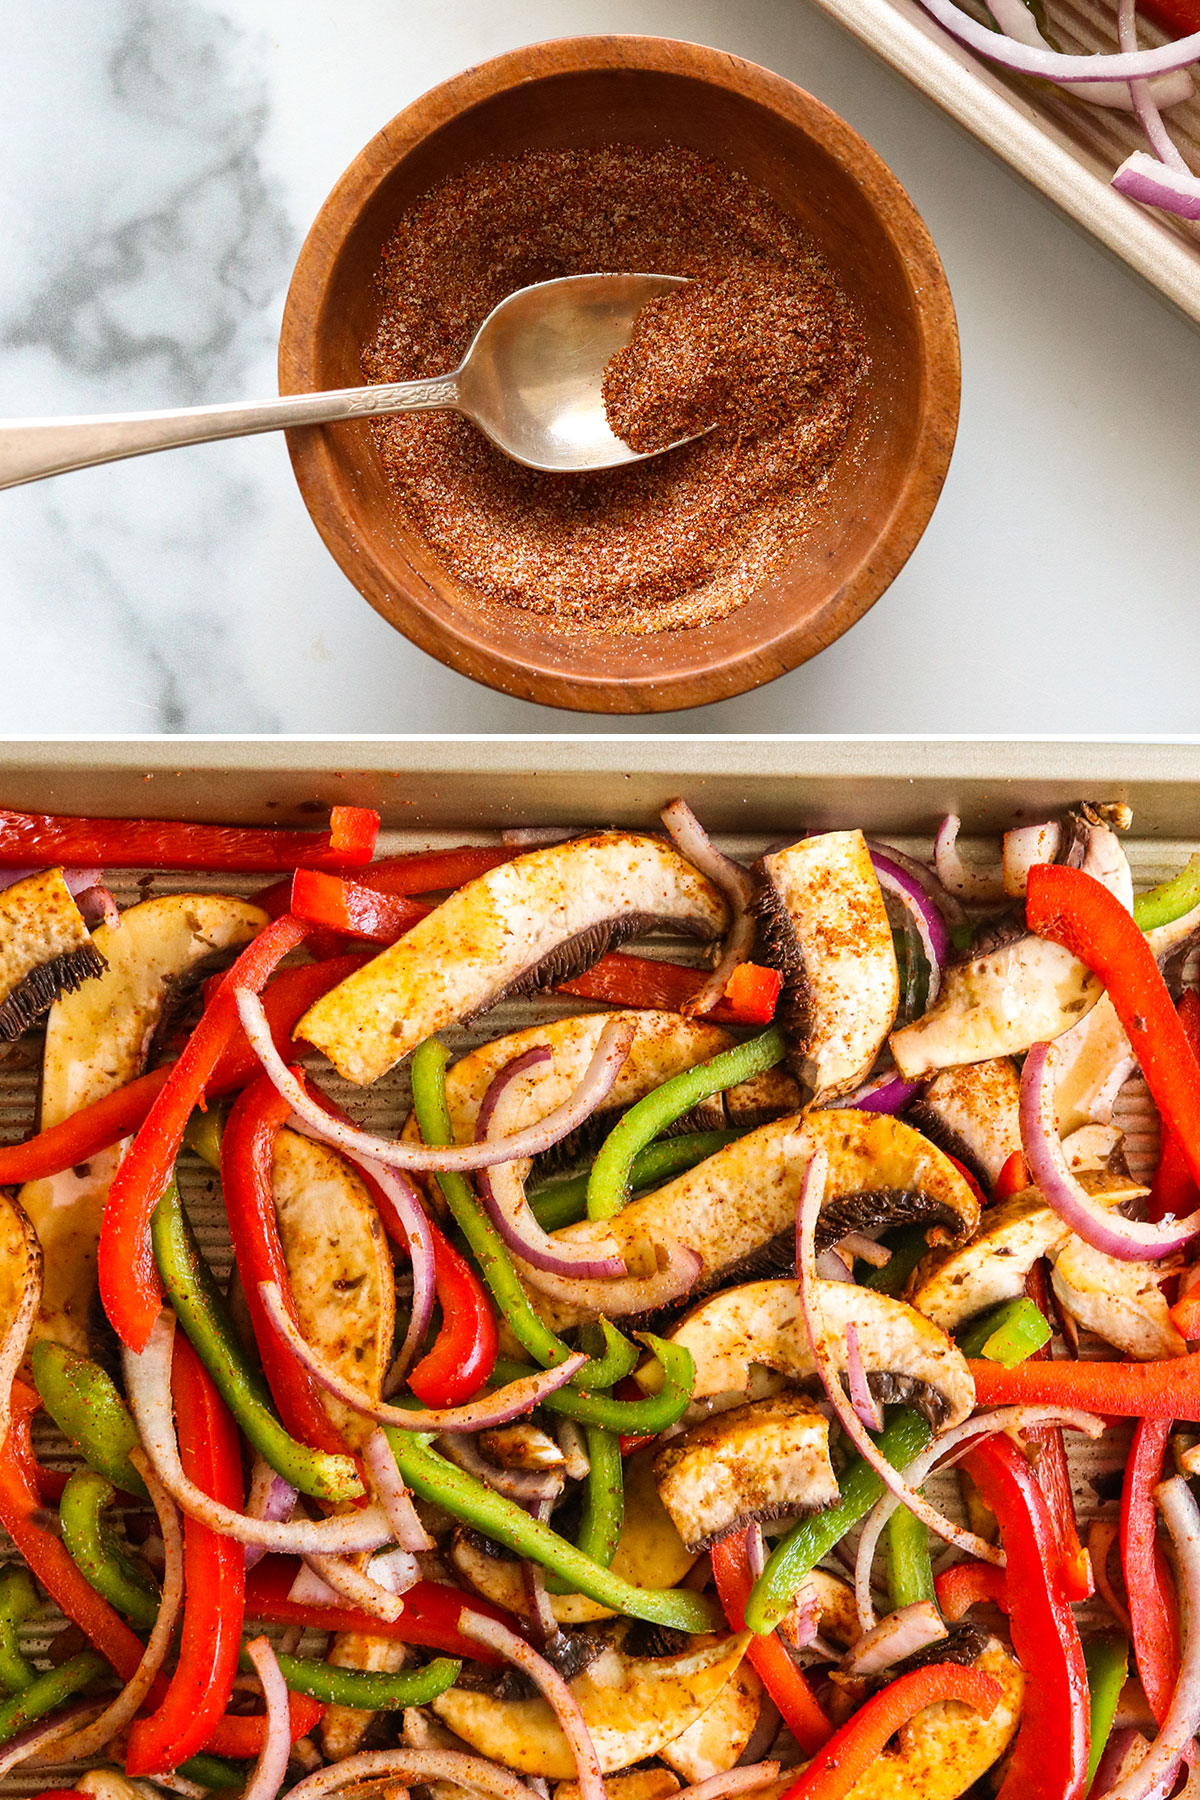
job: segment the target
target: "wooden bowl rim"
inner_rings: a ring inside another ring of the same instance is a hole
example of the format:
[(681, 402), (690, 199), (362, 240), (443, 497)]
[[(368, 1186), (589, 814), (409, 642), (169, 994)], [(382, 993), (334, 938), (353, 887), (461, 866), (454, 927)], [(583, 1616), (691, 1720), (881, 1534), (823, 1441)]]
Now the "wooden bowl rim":
[[(467, 613), (447, 618), (443, 603), (415, 569), (403, 582), (391, 574), (371, 543), (360, 538), (343, 508), (332, 437), (321, 427), (286, 433), (295, 478), (314, 524), (347, 578), (391, 626), (446, 665), (491, 688), (544, 705), (603, 714), (672, 711), (735, 697), (795, 668), (841, 637), (885, 592), (911, 554), (930, 519), (948, 471), (957, 429), (961, 379), (959, 341), (952, 297), (933, 239), (904, 187), (876, 151), (832, 109), (780, 74), (724, 51), (675, 39), (637, 35), (580, 35), (523, 46), (453, 75), (409, 104), (375, 135), (340, 177), (316, 216), (299, 253), (285, 302), (279, 346), (280, 393), (317, 389), (323, 300), (332, 271), (357, 219), (380, 187), (421, 143), (458, 116), (510, 89), (564, 75), (610, 70), (661, 73), (694, 79), (754, 103), (811, 139), (853, 176), (906, 275), (917, 336), (921, 381), (914, 449), (879, 531), (844, 580), (806, 617), (760, 633), (740, 649), (715, 661), (703, 656), (704, 627), (664, 635), (696, 645), (690, 665), (617, 678), (562, 667), (562, 655), (543, 666), (500, 649)], [(529, 654), (537, 657), (536, 635), (531, 630)]]

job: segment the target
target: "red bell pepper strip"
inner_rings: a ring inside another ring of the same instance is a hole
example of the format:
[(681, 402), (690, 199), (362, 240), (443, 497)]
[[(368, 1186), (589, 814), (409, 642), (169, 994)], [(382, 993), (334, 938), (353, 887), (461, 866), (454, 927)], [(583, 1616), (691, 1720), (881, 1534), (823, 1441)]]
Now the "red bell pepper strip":
[(996, 1515), (1006, 1559), (1010, 1628), (1014, 1651), (1028, 1675), (1017, 1738), (1000, 1791), (1000, 1800), (1081, 1800), (1086, 1790), (1090, 1723), (1089, 1687), (1078, 1630), (1060, 1578), (1057, 1540), (1049, 1507), (1026, 1458), (1006, 1438), (992, 1437), (975, 1447), (964, 1461), (986, 1504)]
[(1161, 1726), (1178, 1680), (1181, 1650), (1177, 1604), (1165, 1556), (1157, 1538), (1157, 1512), (1154, 1501), (1154, 1488), (1162, 1478), (1164, 1457), (1172, 1424), (1171, 1419), (1142, 1419), (1134, 1433), (1123, 1482), (1120, 1521), (1121, 1556), (1127, 1594), (1135, 1660), (1142, 1686), (1156, 1722)]
[(1144, 0), (1143, 9), (1148, 17), (1163, 30), (1175, 37), (1187, 36), (1200, 31), (1200, 7), (1195, 0)]
[(329, 832), (309, 832), (270, 828), (231, 827), (175, 821), (34, 815), (0, 809), (0, 867), (21, 867), (28, 864), (216, 870), (279, 871), (300, 867), (347, 868), (369, 863), (377, 841), (380, 817), (372, 810), (337, 805), (331, 809)]
[[(556, 987), (558, 992), (623, 1006), (679, 1011), (694, 998), (708, 977), (708, 972), (668, 962), (616, 952), (602, 957), (594, 966), (577, 977)], [(762, 1008), (776, 971), (760, 969), (760, 965), (742, 965), (760, 972), (760, 976), (744, 976), (743, 984), (750, 992), (750, 1010), (742, 1011), (734, 1003), (727, 983), (726, 998), (702, 1015), (705, 1022), (737, 1024), (769, 1023), (775, 1005), (765, 1014)]]
[(1021, 1151), (1017, 1150), (1012, 1152), (1003, 1164), (995, 1182), (992, 1198), (994, 1202), (999, 1203), (1028, 1188), (1031, 1184), (1029, 1172)]
[[(383, 1621), (344, 1605), (316, 1605), (293, 1601), (288, 1597), (301, 1565), (297, 1558), (272, 1555), (265, 1557), (248, 1573), (246, 1585), (246, 1615), (249, 1619), (336, 1632), (359, 1632), (392, 1637), (407, 1643), (439, 1650), (446, 1654), (496, 1664), (504, 1662), (498, 1655), (462, 1637), (457, 1626), (465, 1602), (462, 1590), (432, 1581), (418, 1581), (403, 1594), (404, 1610), (395, 1621)], [(469, 1606), (520, 1631), (521, 1625), (511, 1614), (478, 1596), (469, 1598)]]
[[(1200, 1286), (1192, 1286), (1177, 1299), (1170, 1309), (1170, 1318), (1182, 1337), (1191, 1343), (1200, 1338)], [(1195, 1270), (1184, 1272), (1194, 1277)]]
[[(1090, 1558), (1080, 1539), (1062, 1427), (1048, 1425), (1030, 1429), (1026, 1440), (1037, 1449), (1035, 1467), (1038, 1483), (1046, 1497), (1054, 1524), (1060, 1552), (1060, 1569), (1067, 1598), (1073, 1602), (1089, 1599), (1096, 1589)], [(1052, 1317), (1051, 1292), (1043, 1260), (1038, 1260), (1026, 1277), (1025, 1292), (1046, 1318)], [(1051, 1360), (1049, 1341), (1035, 1352), (1030, 1360)]]
[[(783, 983), (782, 973), (776, 969), (748, 962), (735, 966), (725, 985), (723, 1002), (740, 1021), (749, 1024), (769, 1024), (773, 1018)], [(711, 1010), (702, 1016), (711, 1016)]]
[[(227, 1713), (203, 1747), (205, 1752), (224, 1757), (246, 1759), (256, 1758), (262, 1750), (266, 1727), (265, 1714), (240, 1715)], [(326, 1711), (325, 1705), (305, 1695), (289, 1692), (288, 1698), (290, 1739), (293, 1743), (313, 1730)]]
[(1176, 1136), (1190, 1173), (1200, 1183), (1200, 1066), (1146, 938), (1118, 898), (1083, 870), (1051, 865), (1034, 865), (1029, 872), (1026, 914), (1030, 930), (1065, 947), (1098, 976), (1114, 1006), (1164, 1122)]
[[(1161, 1132), (1159, 1163), (1152, 1182), (1147, 1208), (1148, 1217), (1156, 1222), (1168, 1215), (1184, 1218), (1200, 1205), (1200, 1191), (1188, 1166), (1184, 1149), (1175, 1133), (1164, 1123)], [(1176, 1007), (1180, 1023), (1194, 1054), (1200, 1057), (1200, 996), (1194, 989), (1186, 989)]]
[(1008, 1608), (1006, 1575), (1002, 1569), (980, 1561), (967, 1560), (953, 1565), (936, 1576), (934, 1586), (938, 1605), (948, 1624), (958, 1622), (975, 1603), (991, 1603), (1007, 1614)]
[[(178, 1663), (156, 1711), (130, 1727), (126, 1765), (130, 1776), (169, 1771), (207, 1745), (223, 1719), (237, 1672), (244, 1613), (245, 1552), (239, 1543), (188, 1515), (184, 1520), (184, 1610), (180, 1629)], [(239, 1434), (209, 1375), (182, 1332), (176, 1334), (172, 1371), (174, 1411), (186, 1427), (180, 1434), (180, 1453), (186, 1475), (214, 1500), (239, 1512), (244, 1502)]]
[(1200, 1417), (1200, 1365), (1200, 1357), (1180, 1357), (1140, 1363), (1112, 1363), (1057, 1360), (1045, 1362), (1031, 1360), (1008, 1368), (985, 1359), (967, 1359), (974, 1380), (977, 1406), (988, 1407), (1011, 1404), (1060, 1405), (1116, 1417), (1172, 1419)]
[(427, 915), (429, 909), (403, 896), (379, 892), (367, 885), (338, 876), (314, 870), (297, 870), (291, 881), (289, 909), (294, 916), (342, 935), (387, 945), (396, 941), (416, 922)]
[(242, 952), (229, 969), (161, 1089), (114, 1177), (104, 1208), (98, 1251), (99, 1290), (106, 1314), (121, 1340), (136, 1352), (144, 1348), (162, 1304), (163, 1289), (150, 1245), (149, 1220), (168, 1184), (190, 1112), (202, 1100), (213, 1073), (239, 1022), (234, 995), (243, 986), (258, 993), (282, 957), (302, 942), (309, 928), (288, 915), (266, 927)]
[(91, 1643), (110, 1663), (123, 1682), (129, 1682), (141, 1660), (143, 1645), (128, 1625), (82, 1575), (59, 1537), (42, 1522), (42, 1501), (31, 1475), (34, 1462), (29, 1442), (30, 1422), (41, 1403), (37, 1395), (20, 1381), (13, 1381), (10, 1431), (0, 1451), (0, 1521), (32, 1573), (64, 1615), (82, 1630)]
[(381, 893), (397, 895), (423, 895), (455, 889), (522, 853), (504, 846), (481, 846), (465, 845), (443, 850), (419, 852), (380, 861), (361, 871), (355, 871), (355, 880)]
[(966, 1183), (981, 1207), (985, 1209), (989, 1202), (977, 1178), (967, 1166), (959, 1159), (943, 1149), (942, 1154), (954, 1167)]
[(273, 1195), (273, 1163), (277, 1135), (291, 1114), (290, 1104), (280, 1096), (264, 1073), (235, 1101), (222, 1136), (221, 1177), (231, 1242), (265, 1376), (287, 1430), (315, 1448), (339, 1453), (346, 1449), (328, 1414), (315, 1381), (280, 1342), (263, 1307), (258, 1288), (261, 1282), (275, 1282), (294, 1320), (299, 1323), (278, 1231)]
[(884, 1749), (889, 1739), (916, 1715), (932, 1704), (951, 1699), (970, 1705), (986, 1717), (993, 1712), (1003, 1693), (998, 1680), (982, 1671), (956, 1664), (938, 1663), (913, 1670), (899, 1677), (866, 1702), (827, 1742), (784, 1795), (782, 1800), (843, 1800), (868, 1771)]
[[(430, 1227), (433, 1239), (435, 1280), (442, 1317), (440, 1330), (430, 1351), (409, 1371), (408, 1386), (425, 1405), (436, 1408), (460, 1405), (480, 1390), (492, 1372), (499, 1351), (496, 1318), (485, 1286), (468, 1263), (431, 1220)], [(385, 1212), (385, 1225), (391, 1215)]]
[[(784, 1722), (806, 1755), (811, 1755), (832, 1739), (833, 1729), (802, 1671), (797, 1667), (775, 1633), (751, 1638), (746, 1653)], [(711, 1563), (718, 1596), (731, 1631), (744, 1630), (744, 1611), (753, 1583), (747, 1544), (747, 1531), (732, 1531), (712, 1544)]]

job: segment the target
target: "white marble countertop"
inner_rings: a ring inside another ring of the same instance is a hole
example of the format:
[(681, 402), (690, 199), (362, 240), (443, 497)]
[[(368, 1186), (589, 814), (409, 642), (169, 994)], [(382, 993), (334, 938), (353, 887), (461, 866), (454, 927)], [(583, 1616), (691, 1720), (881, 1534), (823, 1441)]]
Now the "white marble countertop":
[(834, 106), (875, 145), (909, 189), (934, 234), (957, 298), (965, 388), (957, 452), (940, 507), (909, 565), (867, 618), (822, 657), (756, 693), (691, 713), (611, 721), (535, 707), (469, 684), (392, 633), (341, 575), (307, 519), (279, 436), (191, 449), (58, 478), (0, 495), (0, 715), (5, 735), (164, 732), (787, 732), (1184, 733), (1200, 719), (1200, 336), (803, 0), (434, 0), (41, 0), (6, 12), (0, 145), (0, 414), (12, 416), (192, 403), (273, 393), (275, 338), (290, 267), (308, 224), (336, 177), (376, 129), (420, 92), (467, 65), (525, 42), (582, 31), (640, 31), (715, 44), (775, 68)]

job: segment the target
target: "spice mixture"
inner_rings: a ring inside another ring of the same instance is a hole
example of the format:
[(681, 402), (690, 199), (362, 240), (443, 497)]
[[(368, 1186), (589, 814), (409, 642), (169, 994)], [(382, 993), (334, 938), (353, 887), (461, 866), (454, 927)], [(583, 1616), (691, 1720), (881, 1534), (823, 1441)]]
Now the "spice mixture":
[(683, 274), (696, 283), (646, 307), (630, 346), (610, 362), (604, 398), (613, 428), (636, 448), (651, 448), (713, 425), (707, 436), (651, 461), (580, 477), (542, 474), (512, 462), (458, 414), (397, 415), (372, 424), (397, 504), (469, 591), (555, 620), (627, 635), (700, 625), (725, 615), (748, 597), (802, 535), (844, 441), (867, 360), (851, 306), (800, 229), (747, 179), (680, 146), (617, 144), (590, 151), (541, 151), (475, 165), (428, 192), (406, 215), (385, 253), (383, 313), (376, 337), (363, 356), (368, 381), (429, 378), (457, 366), (488, 311), (520, 286), (568, 274), (628, 270)]

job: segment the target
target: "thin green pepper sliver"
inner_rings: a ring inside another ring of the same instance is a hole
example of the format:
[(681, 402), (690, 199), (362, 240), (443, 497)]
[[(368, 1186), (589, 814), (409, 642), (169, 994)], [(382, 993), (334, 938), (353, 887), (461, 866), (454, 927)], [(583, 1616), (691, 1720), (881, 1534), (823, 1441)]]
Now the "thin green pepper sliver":
[[(586, 1370), (589, 1392), (609, 1389), (627, 1377), (637, 1365), (640, 1355), (637, 1349), (613, 1327), (607, 1319), (586, 1322), (580, 1333), (581, 1346), (591, 1358)], [(604, 1348), (600, 1355), (594, 1355), (590, 1347), (595, 1334), (601, 1338)]]
[(1034, 1302), (1025, 1296), (998, 1304), (969, 1322), (959, 1334), (957, 1341), (964, 1355), (975, 1358), (982, 1357), (1010, 1368), (1026, 1360), (1050, 1340), (1052, 1333), (1049, 1323)]
[[(745, 1609), (746, 1626), (760, 1636), (774, 1630), (787, 1613), (795, 1595), (814, 1566), (865, 1516), (885, 1492), (883, 1481), (865, 1460), (858, 1456), (848, 1466), (840, 1479), (840, 1501), (827, 1511), (802, 1517), (776, 1546), (752, 1590)], [(896, 1408), (875, 1441), (880, 1452), (898, 1469), (907, 1466), (931, 1440), (932, 1429), (922, 1415), (909, 1408)]]
[(152, 1249), (167, 1293), (183, 1328), (249, 1443), (282, 1478), (305, 1494), (334, 1503), (362, 1495), (363, 1489), (352, 1457), (315, 1450), (292, 1437), (277, 1416), (264, 1377), (245, 1354), (219, 1288), (200, 1252), (175, 1187), (172, 1183), (154, 1211), (151, 1226)]
[(106, 1659), (94, 1651), (85, 1651), (73, 1657), (58, 1667), (39, 1675), (18, 1694), (0, 1706), (0, 1744), (8, 1742), (28, 1725), (52, 1712), (99, 1677), (110, 1672)]
[(629, 1197), (634, 1160), (655, 1138), (698, 1103), (777, 1065), (787, 1053), (783, 1032), (776, 1026), (758, 1036), (735, 1046), (670, 1079), (630, 1107), (602, 1144), (589, 1177), (587, 1199), (588, 1217), (593, 1220), (608, 1220), (621, 1210)]
[(110, 1376), (96, 1363), (56, 1343), (43, 1340), (34, 1344), (31, 1354), (33, 1381), (47, 1413), (78, 1449), (86, 1462), (128, 1494), (148, 1497), (146, 1487), (128, 1457), (140, 1441), (130, 1413)]
[[(572, 1354), (568, 1346), (547, 1326), (530, 1303), (506, 1249), (480, 1205), (468, 1179), (459, 1173), (438, 1173), (436, 1179), (449, 1208), (508, 1327), (534, 1361), (545, 1369), (559, 1365)], [(410, 1067), (413, 1107), (424, 1143), (431, 1146), (448, 1146), (455, 1142), (446, 1097), (445, 1070), (451, 1054), (437, 1038), (428, 1038), (413, 1050)]]
[(131, 1561), (116, 1535), (103, 1519), (104, 1510), (116, 1499), (116, 1488), (105, 1476), (94, 1470), (75, 1471), (67, 1482), (59, 1506), (63, 1542), (76, 1565), (92, 1587), (135, 1624), (151, 1629), (157, 1617), (161, 1596), (155, 1581)]
[(885, 1529), (885, 1556), (889, 1594), (894, 1609), (925, 1601), (934, 1602), (936, 1598), (927, 1527), (905, 1506), (899, 1506), (891, 1515)]
[[(576, 1547), (603, 1568), (610, 1568), (620, 1539), (624, 1517), (623, 1465), (618, 1435), (593, 1425), (586, 1425), (585, 1431), (589, 1468), (584, 1487), (583, 1509)], [(555, 1594), (572, 1592), (570, 1585), (561, 1576), (549, 1575), (546, 1580), (547, 1591)]]
[(0, 1684), (9, 1694), (18, 1694), (37, 1678), (37, 1670), (22, 1654), (19, 1644), (19, 1625), (39, 1606), (38, 1595), (31, 1576), (25, 1568), (17, 1565), (11, 1565), (0, 1571)]
[[(364, 1671), (332, 1665), (321, 1659), (300, 1658), (277, 1651), (279, 1667), (288, 1688), (322, 1702), (367, 1711), (395, 1711), (411, 1706), (426, 1705), (452, 1685), (463, 1667), (459, 1659), (440, 1657), (421, 1667), (392, 1673)], [(245, 1650), (240, 1655), (240, 1665), (249, 1672), (254, 1668)]]
[(889, 1295), (899, 1296), (913, 1270), (929, 1250), (925, 1226), (917, 1224), (898, 1228), (889, 1235), (890, 1260), (881, 1267), (868, 1269), (859, 1279), (859, 1284)]
[(1090, 1790), (1101, 1757), (1111, 1732), (1121, 1691), (1125, 1683), (1128, 1670), (1128, 1644), (1125, 1639), (1106, 1634), (1086, 1639), (1083, 1649), (1090, 1696), (1090, 1747), (1086, 1791)]
[[(630, 1172), (630, 1185), (633, 1192), (650, 1189), (679, 1173), (685, 1172), (746, 1133), (735, 1130), (713, 1130), (683, 1134), (652, 1143), (635, 1157)], [(531, 1195), (529, 1201), (531, 1210), (544, 1230), (554, 1231), (587, 1218), (587, 1195), (590, 1170), (577, 1175), (548, 1183)]]
[(1200, 903), (1200, 856), (1193, 855), (1186, 866), (1175, 877), (1134, 899), (1133, 914), (1135, 922), (1143, 932), (1173, 923)]
[(640, 1588), (598, 1564), (521, 1507), (441, 1457), (421, 1435), (384, 1426), (402, 1478), (414, 1493), (441, 1506), (444, 1510), (514, 1552), (563, 1577), (572, 1589), (619, 1613), (691, 1633), (721, 1629), (714, 1605), (703, 1595), (689, 1589)]
[(180, 1764), (177, 1773), (211, 1791), (231, 1789), (239, 1793), (244, 1789), (250, 1773), (250, 1765), (221, 1758), (206, 1752), (200, 1752)]
[(221, 1158), (221, 1142), (227, 1115), (227, 1108), (211, 1103), (207, 1109), (196, 1108), (190, 1115), (184, 1128), (183, 1145), (219, 1173)]
[[(694, 1380), (694, 1362), (686, 1346), (671, 1343), (646, 1332), (634, 1334), (657, 1356), (663, 1371), (662, 1386), (654, 1393), (637, 1400), (620, 1401), (602, 1393), (585, 1393), (565, 1387), (542, 1399), (541, 1406), (585, 1425), (595, 1425), (623, 1436), (655, 1435), (677, 1422), (689, 1406)], [(527, 1366), (500, 1357), (491, 1378), (494, 1383), (506, 1384), (530, 1373)]]

